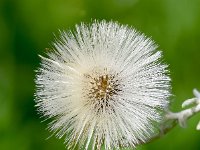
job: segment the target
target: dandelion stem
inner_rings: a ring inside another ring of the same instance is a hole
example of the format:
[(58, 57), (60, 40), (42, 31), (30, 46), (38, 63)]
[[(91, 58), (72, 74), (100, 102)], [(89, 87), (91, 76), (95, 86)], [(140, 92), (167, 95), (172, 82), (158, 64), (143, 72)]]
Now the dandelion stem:
[[(151, 142), (162, 137), (162, 136), (166, 134), (170, 131), (178, 124), (182, 127), (184, 128), (186, 127), (186, 123), (188, 119), (192, 117), (199, 112), (200, 112), (200, 92), (199, 92), (195, 89), (194, 88), (193, 92), (195, 96), (195, 98), (189, 99), (183, 102), (182, 106), (183, 108), (192, 104), (196, 104), (196, 105), (190, 108), (182, 110), (178, 112), (172, 112), (168, 111), (165, 116), (165, 122), (164, 120), (160, 127), (160, 131), (154, 136), (146, 142), (146, 144)], [(200, 121), (199, 124), (197, 126), (197, 130), (200, 130)]]

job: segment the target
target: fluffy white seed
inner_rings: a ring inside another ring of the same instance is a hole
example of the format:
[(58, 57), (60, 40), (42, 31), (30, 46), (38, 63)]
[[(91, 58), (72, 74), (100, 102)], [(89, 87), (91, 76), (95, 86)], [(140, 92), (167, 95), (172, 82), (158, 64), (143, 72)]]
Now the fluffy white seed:
[(36, 81), (36, 100), (38, 109), (45, 117), (53, 119), (49, 126), (50, 130), (60, 138), (65, 135), (65, 141), (68, 149), (73, 149), (76, 145), (85, 149), (100, 149), (103, 145), (106, 150), (123, 147), (134, 147), (141, 143), (145, 143), (156, 131), (156, 127), (162, 118), (162, 111), (168, 107), (169, 90), (170, 86), (170, 79), (167, 73), (167, 66), (160, 62), (161, 56), (161, 52), (156, 50), (158, 48), (151, 39), (138, 32), (134, 29), (114, 22), (99, 21), (95, 21), (89, 25), (84, 24), (76, 25), (76, 32), (61, 32), (59, 37), (53, 45), (54, 51), (47, 53), (47, 58), (41, 56), (42, 60), (41, 66), (38, 70)]

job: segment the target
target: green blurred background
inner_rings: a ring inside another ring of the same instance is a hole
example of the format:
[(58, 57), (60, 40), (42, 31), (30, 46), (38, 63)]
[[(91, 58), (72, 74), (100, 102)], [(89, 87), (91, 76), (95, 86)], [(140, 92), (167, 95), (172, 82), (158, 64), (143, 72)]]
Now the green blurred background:
[[(39, 59), (38, 54), (44, 54), (46, 46), (48, 48), (53, 38), (53, 33), (58, 33), (58, 29), (73, 29), (75, 24), (82, 22), (80, 21), (88, 22), (92, 19), (102, 19), (118, 21), (123, 24), (127, 24), (132, 26), (154, 39), (164, 52), (165, 61), (170, 64), (171, 75), (172, 79), (172, 91), (175, 96), (172, 98), (172, 102), (171, 110), (176, 111), (181, 109), (181, 104), (183, 100), (193, 97), (192, 90), (195, 87), (200, 90), (200, 0), (103, 0), (101, 1), (89, 0), (0, 0), (0, 150), (64, 150), (63, 140), (59, 140), (54, 137), (44, 140), (51, 135), (45, 128), (48, 122), (41, 122), (42, 120), (36, 111), (34, 105), (34, 79), (35, 74), (34, 70), (39, 66)], [(197, 122), (200, 120), (200, 114), (189, 120), (187, 128), (183, 129), (178, 126), (172, 130), (169, 134), (158, 140), (149, 144), (139, 147), (138, 150), (153, 150), (157, 149), (168, 150), (200, 150), (200, 131), (195, 130)]]

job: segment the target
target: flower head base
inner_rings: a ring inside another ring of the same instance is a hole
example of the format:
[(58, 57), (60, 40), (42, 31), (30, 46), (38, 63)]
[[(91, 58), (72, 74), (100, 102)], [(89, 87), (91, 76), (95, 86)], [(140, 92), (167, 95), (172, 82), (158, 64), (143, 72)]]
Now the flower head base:
[(155, 123), (159, 124), (162, 117), (161, 112), (168, 106), (169, 88), (170, 79), (167, 75), (166, 65), (160, 63), (161, 52), (155, 50), (157, 48), (151, 40), (133, 29), (113, 22), (95, 22), (90, 25), (81, 24), (80, 26), (76, 26), (76, 32), (72, 33), (61, 32), (61, 36), (54, 44), (54, 51), (48, 54), (48, 58), (42, 57), (42, 62), (36, 78), (37, 89), (36, 94), (36, 100), (39, 111), (48, 118), (53, 118), (54, 120), (49, 126), (52, 131), (59, 137), (66, 135), (65, 141), (68, 148), (72, 148), (78, 144), (86, 149), (90, 147), (93, 149), (99, 149), (104, 145), (106, 149), (111, 149), (130, 146), (134, 147), (142, 142), (145, 143), (152, 135), (156, 130)]

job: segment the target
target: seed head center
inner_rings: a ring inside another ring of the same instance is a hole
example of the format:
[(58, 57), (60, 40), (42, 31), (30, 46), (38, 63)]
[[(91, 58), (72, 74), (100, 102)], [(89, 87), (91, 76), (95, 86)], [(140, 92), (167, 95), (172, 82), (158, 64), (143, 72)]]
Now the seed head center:
[(118, 80), (116, 80), (114, 75), (104, 74), (106, 75), (101, 75), (93, 77), (91, 76), (89, 76), (90, 80), (89, 81), (89, 91), (88, 96), (89, 98), (93, 98), (99, 100), (108, 100), (110, 98), (119, 91), (119, 87)]
[(94, 90), (95, 98), (100, 99), (105, 98), (109, 95), (111, 94), (112, 88), (110, 84), (108, 75), (104, 75), (106, 76), (101, 76), (98, 78), (93, 80), (95, 81), (93, 89)]

